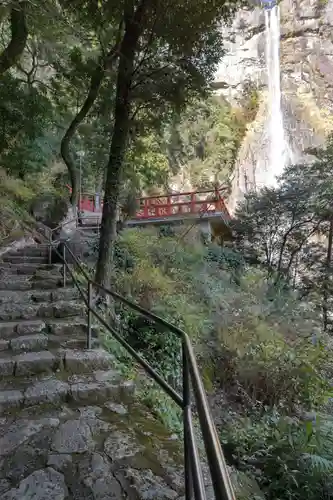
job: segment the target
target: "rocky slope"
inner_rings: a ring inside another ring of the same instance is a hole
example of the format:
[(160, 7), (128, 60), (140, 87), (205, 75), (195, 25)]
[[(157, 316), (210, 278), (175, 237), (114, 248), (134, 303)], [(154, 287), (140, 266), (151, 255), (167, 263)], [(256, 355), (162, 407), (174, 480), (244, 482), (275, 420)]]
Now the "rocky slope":
[[(309, 147), (321, 144), (333, 127), (332, 101), (333, 95), (333, 0), (281, 0), (281, 78), (282, 100), (285, 130), (295, 162), (304, 157), (304, 151)], [(258, 89), (259, 101), (258, 111), (255, 119), (249, 127), (239, 155), (235, 171), (232, 195), (229, 201), (232, 210), (244, 191), (256, 185), (256, 178), (261, 174), (255, 170), (266, 162), (266, 127), (268, 114), (267, 103), (267, 76), (265, 68), (265, 21), (263, 9), (257, 8), (253, 10), (243, 10), (238, 13), (231, 27), (223, 28), (226, 32), (226, 54), (219, 66), (216, 76), (216, 84), (220, 92), (231, 101), (237, 101), (246, 87), (250, 84)]]

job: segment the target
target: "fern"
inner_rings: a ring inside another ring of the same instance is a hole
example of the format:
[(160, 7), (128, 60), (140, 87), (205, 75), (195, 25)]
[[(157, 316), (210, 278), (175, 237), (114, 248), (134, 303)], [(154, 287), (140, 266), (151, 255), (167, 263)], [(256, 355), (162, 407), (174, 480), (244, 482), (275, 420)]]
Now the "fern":
[(300, 461), (305, 467), (308, 471), (309, 475), (313, 473), (320, 474), (329, 474), (333, 472), (333, 460), (327, 459), (320, 455), (316, 454), (307, 453), (303, 453), (300, 458)]

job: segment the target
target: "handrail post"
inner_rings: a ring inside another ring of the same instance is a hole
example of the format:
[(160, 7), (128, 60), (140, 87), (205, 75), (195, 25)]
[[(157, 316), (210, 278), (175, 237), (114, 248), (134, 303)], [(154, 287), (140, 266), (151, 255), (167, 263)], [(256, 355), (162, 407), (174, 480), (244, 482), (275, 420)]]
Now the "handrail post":
[(91, 308), (92, 308), (93, 288), (92, 283), (90, 280), (88, 283), (88, 297), (87, 318), (87, 348), (90, 349), (92, 348), (92, 313)]
[(189, 415), (191, 411), (190, 379), (188, 361), (186, 352), (186, 348), (184, 342), (182, 342), (182, 372), (183, 394), (183, 421), (184, 443), (184, 463), (185, 485), (185, 500), (191, 500), (193, 497), (192, 468), (190, 452), (189, 439)]
[(66, 246), (64, 243), (63, 248), (63, 286), (65, 289), (66, 285)]

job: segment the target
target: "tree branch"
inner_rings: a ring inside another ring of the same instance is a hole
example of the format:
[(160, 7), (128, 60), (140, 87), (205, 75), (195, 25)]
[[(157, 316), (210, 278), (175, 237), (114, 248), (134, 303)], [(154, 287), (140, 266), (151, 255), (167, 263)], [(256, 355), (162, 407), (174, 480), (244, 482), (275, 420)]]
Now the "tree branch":
[(70, 124), (61, 142), (61, 155), (68, 169), (72, 186), (71, 202), (74, 207), (77, 203), (78, 199), (78, 182), (77, 169), (70, 153), (70, 143), (79, 126), (88, 114), (96, 100), (107, 68), (108, 70), (118, 55), (120, 34), (118, 34), (116, 44), (108, 53), (105, 58), (101, 56), (91, 77), (90, 85), (88, 94), (81, 108)]
[(13, 4), (11, 8), (10, 18), (11, 26), (11, 40), (0, 56), (0, 75), (4, 73), (13, 66), (22, 53), (25, 47), (28, 35), (28, 30), (26, 22), (26, 10), (28, 3), (26, 0), (15, 5)]

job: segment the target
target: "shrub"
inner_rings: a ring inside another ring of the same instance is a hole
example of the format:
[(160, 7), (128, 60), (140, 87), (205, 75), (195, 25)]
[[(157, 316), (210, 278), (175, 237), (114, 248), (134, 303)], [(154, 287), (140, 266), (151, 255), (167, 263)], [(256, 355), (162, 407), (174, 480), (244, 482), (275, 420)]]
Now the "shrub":
[[(320, 444), (332, 426), (328, 418), (321, 418), (314, 424), (301, 422), (296, 416), (312, 409), (319, 410), (332, 392), (325, 378), (329, 360), (328, 352), (324, 347), (326, 339), (318, 331), (319, 322), (316, 313), (286, 288), (274, 286), (263, 270), (247, 266), (240, 255), (231, 249), (180, 240), (168, 234), (151, 229), (124, 231), (118, 238), (115, 251), (117, 269), (114, 273), (114, 283), (118, 291), (186, 331), (192, 337), (206, 387), (212, 391), (223, 392), (222, 400), (228, 403), (228, 407), (215, 407), (214, 412), (219, 411), (223, 425), (221, 435), (227, 459), (237, 476), (241, 475), (243, 485), (260, 484), (252, 498), (300, 499), (302, 490), (306, 500), (329, 497), (332, 453)], [(131, 345), (143, 356), (176, 388), (180, 389), (180, 342), (177, 336), (119, 307), (124, 334)], [(149, 385), (140, 395), (165, 424), (175, 430), (181, 427), (180, 417), (169, 398)], [(241, 491), (239, 498), (251, 498)]]
[(315, 346), (307, 339), (299, 339), (291, 343), (287, 342), (281, 334), (263, 322), (254, 320), (251, 324), (220, 330), (211, 355), (216, 360), (214, 375), (224, 389), (230, 392), (230, 388), (237, 389), (237, 396), (245, 403), (250, 401), (255, 406), (259, 401), (261, 405), (278, 406), (288, 412), (293, 411), (300, 406), (309, 409), (320, 407), (326, 400), (331, 391), (328, 383), (322, 372), (328, 361), (328, 351), (319, 343)]
[(234, 466), (255, 478), (267, 499), (292, 500), (311, 500), (331, 498), (331, 494), (333, 466), (333, 420), (326, 415), (317, 417), (315, 421), (303, 422), (295, 418), (282, 417), (274, 411), (255, 421), (245, 417), (235, 421), (232, 425), (226, 426), (222, 432), (222, 443), (226, 443)]

